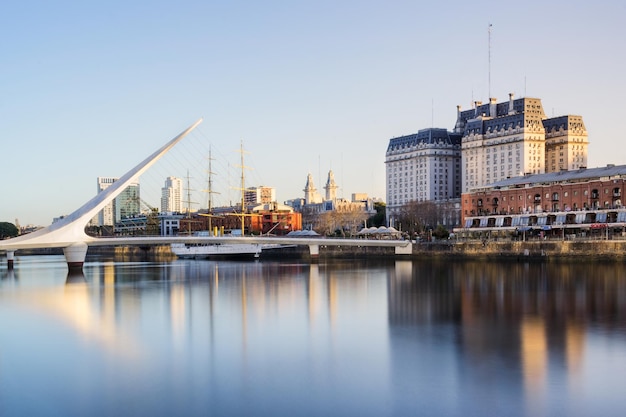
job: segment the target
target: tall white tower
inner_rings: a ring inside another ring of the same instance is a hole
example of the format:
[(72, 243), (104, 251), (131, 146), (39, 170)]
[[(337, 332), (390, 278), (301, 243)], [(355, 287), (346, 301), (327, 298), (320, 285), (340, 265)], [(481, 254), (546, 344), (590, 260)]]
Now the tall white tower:
[(169, 177), (165, 180), (165, 184), (161, 191), (162, 191), (161, 200), (161, 212), (183, 212), (182, 199), (183, 186), (182, 179), (175, 177)]
[(304, 191), (305, 195), (304, 197), (305, 201), (305, 204), (314, 204), (320, 202), (319, 196), (313, 182), (312, 174), (310, 172), (307, 177), (307, 180)]
[(336, 200), (337, 196), (337, 191), (338, 187), (335, 182), (334, 175), (333, 171), (331, 169), (328, 174), (328, 177), (327, 182), (324, 188), (325, 190), (325, 196), (327, 201), (332, 201)]

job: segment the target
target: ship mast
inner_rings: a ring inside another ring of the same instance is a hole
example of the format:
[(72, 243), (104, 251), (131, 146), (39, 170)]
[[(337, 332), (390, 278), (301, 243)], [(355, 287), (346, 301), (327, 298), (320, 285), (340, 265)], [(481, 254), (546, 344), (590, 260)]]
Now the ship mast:
[(189, 170), (187, 170), (187, 199), (185, 202), (187, 205), (186, 209), (187, 213), (187, 221), (188, 229), (187, 231), (190, 236), (192, 233), (192, 223), (191, 208), (191, 204), (195, 204), (196, 203), (191, 201), (191, 192), (193, 191), (190, 186), (190, 179)]
[(241, 168), (241, 236), (244, 237), (244, 230), (245, 226), (244, 222), (245, 218), (245, 213), (244, 209), (245, 205), (245, 174), (244, 155), (243, 142), (242, 140), (240, 146)]
[(212, 209), (213, 209), (212, 204), (212, 194), (220, 194), (214, 191), (213, 192), (212, 179), (212, 175), (214, 174), (212, 171), (212, 160), (213, 160), (211, 152), (211, 148), (209, 148), (209, 155), (208, 159), (209, 163), (208, 174), (208, 180), (207, 189), (203, 191), (208, 192), (208, 204), (207, 208), (208, 226), (208, 230), (210, 235), (212, 232), (212, 216), (213, 218)]

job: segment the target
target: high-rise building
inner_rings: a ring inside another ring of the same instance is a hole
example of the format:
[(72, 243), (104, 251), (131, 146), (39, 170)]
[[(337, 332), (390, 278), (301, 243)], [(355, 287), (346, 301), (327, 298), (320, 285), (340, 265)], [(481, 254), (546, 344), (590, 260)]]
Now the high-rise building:
[(257, 187), (250, 187), (245, 190), (244, 195), (244, 200), (247, 206), (248, 205), (269, 204), (275, 202), (276, 202), (276, 191), (274, 187), (262, 186)]
[(447, 201), (460, 198), (461, 190), (461, 171), (460, 167), (461, 153), (461, 134), (438, 128), (430, 128), (418, 131), (418, 133), (390, 139), (386, 154), (386, 161), (387, 215), (392, 218), (403, 204), (413, 201), (432, 201), (436, 202)]
[(169, 177), (165, 180), (165, 184), (161, 191), (161, 212), (166, 213), (170, 212), (177, 213), (183, 212), (182, 196), (183, 190), (182, 179), (175, 177)]
[(141, 207), (140, 188), (139, 183), (132, 183), (127, 187), (115, 198), (114, 203), (115, 223), (119, 222), (123, 219), (134, 217), (141, 213)]
[(588, 137), (587, 131), (581, 116), (567, 115), (544, 120), (545, 138), (545, 150), (546, 162), (545, 160), (546, 173), (563, 171), (564, 170), (577, 170), (581, 168), (587, 167), (587, 159)]
[[(97, 226), (114, 226), (114, 201), (112, 201), (104, 207), (97, 216)], [(97, 177), (97, 193), (104, 191), (119, 178), (107, 177)]]
[(486, 105), (476, 100), (473, 109), (462, 111), (458, 105), (456, 123), (452, 133), (442, 129), (424, 129), (415, 134), (391, 139), (386, 154), (387, 221), (405, 204), (412, 201), (427, 201), (440, 202), (459, 198), (461, 194), (510, 178), (531, 174), (537, 174), (579, 169), (587, 166), (588, 134), (581, 116), (569, 115), (547, 118), (539, 98), (516, 98), (510, 93), (509, 100), (499, 103), (492, 97)]
[(515, 99), (511, 93), (508, 101), (497, 103), (495, 98), (491, 98), (488, 104), (476, 101), (473, 109), (462, 111), (457, 106), (457, 119), (454, 132), (462, 135), (462, 152), (463, 192), (488, 185), (505, 179), (527, 174), (540, 174), (546, 172), (575, 169), (586, 166), (587, 160), (587, 132), (581, 116), (569, 115), (547, 119), (540, 98), (525, 98)]
[[(90, 223), (92, 224), (97, 223), (98, 226), (112, 226), (124, 218), (135, 216), (140, 213), (140, 207), (139, 184), (134, 182), (118, 195), (113, 201), (103, 208), (97, 216), (97, 220)], [(105, 190), (115, 182), (119, 178), (111, 177), (97, 177), (97, 192), (99, 193)]]

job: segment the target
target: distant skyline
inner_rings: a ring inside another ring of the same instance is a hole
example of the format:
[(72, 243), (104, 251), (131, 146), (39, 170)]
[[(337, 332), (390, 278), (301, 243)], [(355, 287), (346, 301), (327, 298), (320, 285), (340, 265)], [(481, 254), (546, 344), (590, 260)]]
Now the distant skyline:
[[(489, 1), (428, 3), (404, 1), (232, 2), (197, 1), (129, 3), (116, 0), (104, 3), (13, 1), (3, 6), (0, 29), (3, 43), (0, 71), (0, 135), (2, 142), (0, 221), (47, 225), (56, 217), (70, 213), (94, 196), (98, 176), (119, 177), (201, 116), (205, 119), (198, 132), (219, 155), (236, 152), (242, 140), (255, 169), (248, 186), (274, 186), (279, 202), (301, 197), (309, 171), (318, 189), (322, 189), (329, 169), (334, 170), (339, 196), (349, 198), (352, 193), (367, 193), (370, 197), (385, 198), (385, 152), (390, 139), (430, 127), (453, 129), (457, 104), (468, 110), (474, 100), (488, 101), (489, 92), (501, 102), (512, 92), (518, 97), (540, 97), (548, 117), (570, 114), (582, 115), (589, 134), (588, 167), (626, 163), (621, 122), (626, 112), (626, 51), (626, 3), (608, 0), (592, 6), (583, 1), (506, 3)], [(166, 175), (185, 176), (173, 171), (158, 179), (162, 185)], [(489, 23), (491, 27), (491, 59), (488, 46)]]

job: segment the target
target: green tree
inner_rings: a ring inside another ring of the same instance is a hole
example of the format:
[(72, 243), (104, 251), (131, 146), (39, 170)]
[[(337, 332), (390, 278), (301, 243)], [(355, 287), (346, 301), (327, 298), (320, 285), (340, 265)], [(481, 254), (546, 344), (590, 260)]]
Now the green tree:
[(438, 239), (447, 239), (450, 235), (449, 231), (442, 225), (440, 223), (432, 233), (433, 236)]
[(0, 239), (5, 239), (13, 237), (18, 236), (19, 232), (19, 231), (15, 225), (11, 223), (7, 222), (0, 222)]
[(377, 213), (371, 216), (367, 219), (367, 227), (373, 227), (371, 226), (377, 227), (384, 226), (386, 222), (386, 204), (383, 202), (374, 202), (374, 208)]

